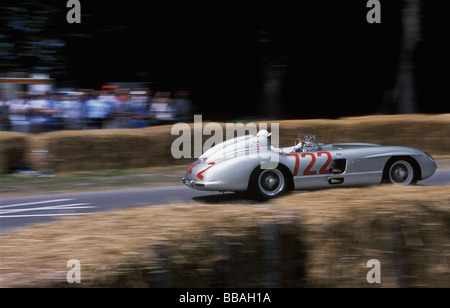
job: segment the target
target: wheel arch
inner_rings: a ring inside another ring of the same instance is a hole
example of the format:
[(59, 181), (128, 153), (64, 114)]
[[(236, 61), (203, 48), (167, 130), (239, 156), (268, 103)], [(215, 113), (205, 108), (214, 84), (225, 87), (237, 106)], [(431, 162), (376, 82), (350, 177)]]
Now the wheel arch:
[(294, 178), (292, 173), (289, 168), (285, 165), (281, 163), (278, 163), (278, 166), (285, 176), (285, 178), (287, 182), (286, 191), (290, 191), (294, 190)]

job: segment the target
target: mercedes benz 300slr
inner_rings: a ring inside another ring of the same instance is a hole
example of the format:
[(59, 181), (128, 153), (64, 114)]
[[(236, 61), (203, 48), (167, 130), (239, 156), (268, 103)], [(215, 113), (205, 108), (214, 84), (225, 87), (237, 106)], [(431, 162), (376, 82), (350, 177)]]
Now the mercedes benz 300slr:
[(186, 185), (194, 189), (209, 191), (229, 191), (240, 192), (247, 191), (257, 198), (262, 200), (276, 197), (286, 191), (293, 190), (316, 189), (331, 187), (362, 186), (384, 183), (403, 185), (413, 184), (429, 177), (434, 173), (437, 167), (435, 161), (429, 154), (417, 149), (399, 146), (384, 146), (368, 143), (338, 143), (328, 144), (318, 143), (315, 135), (304, 135), (302, 139), (297, 138), (293, 146), (277, 148), (271, 146), (269, 140), (270, 134), (265, 130), (260, 130), (256, 136), (248, 135), (230, 139), (211, 148), (189, 167), (182, 181)]

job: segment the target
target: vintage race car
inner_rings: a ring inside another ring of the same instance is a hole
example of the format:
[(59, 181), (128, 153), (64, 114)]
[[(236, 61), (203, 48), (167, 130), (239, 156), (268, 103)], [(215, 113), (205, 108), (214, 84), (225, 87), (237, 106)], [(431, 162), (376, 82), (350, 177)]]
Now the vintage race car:
[(288, 190), (317, 189), (329, 187), (362, 186), (383, 183), (391, 183), (401, 185), (413, 184), (429, 177), (434, 173), (437, 167), (435, 161), (429, 154), (417, 149), (399, 146), (384, 146), (368, 143), (337, 143), (329, 144), (317, 143), (315, 135), (304, 135), (302, 139), (297, 138), (295, 143), (290, 147), (275, 148), (270, 145), (269, 138), (270, 134), (265, 130), (260, 130), (257, 135), (248, 135), (230, 139), (211, 148), (189, 167), (182, 181), (186, 185), (194, 189), (210, 191), (232, 191), (237, 192), (248, 191), (258, 199), (267, 199), (275, 197)]

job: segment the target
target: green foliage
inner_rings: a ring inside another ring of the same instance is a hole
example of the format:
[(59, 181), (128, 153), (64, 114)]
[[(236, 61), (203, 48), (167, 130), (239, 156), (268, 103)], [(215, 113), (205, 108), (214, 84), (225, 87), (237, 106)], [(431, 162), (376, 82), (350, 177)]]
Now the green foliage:
[(34, 0), (20, 0), (18, 1), (1, 1), (0, 6), (1, 13), (0, 18), (0, 71), (26, 71), (49, 72), (59, 68), (62, 64), (62, 58), (57, 54), (65, 44), (58, 33), (58, 21), (64, 7), (56, 4), (56, 1), (48, 1), (44, 3)]

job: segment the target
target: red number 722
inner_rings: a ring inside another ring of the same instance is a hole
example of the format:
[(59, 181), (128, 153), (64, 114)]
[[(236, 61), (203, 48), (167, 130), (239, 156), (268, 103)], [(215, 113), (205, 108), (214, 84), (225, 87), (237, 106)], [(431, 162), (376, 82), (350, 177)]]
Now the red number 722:
[[(300, 155), (303, 159), (307, 156), (311, 156), (311, 161), (308, 165), (303, 172), (303, 175), (316, 175), (318, 171), (311, 171), (311, 169), (316, 163), (316, 155), (313, 153), (304, 153)], [(319, 171), (319, 174), (327, 174), (331, 172), (327, 169), (331, 161), (332, 157), (330, 153), (328, 152), (317, 152), (317, 157), (324, 155), (328, 156), (326, 161), (322, 166)], [(299, 154), (286, 154), (286, 156), (294, 156), (295, 158), (295, 166), (293, 175), (297, 177), (300, 161), (300, 159)]]

